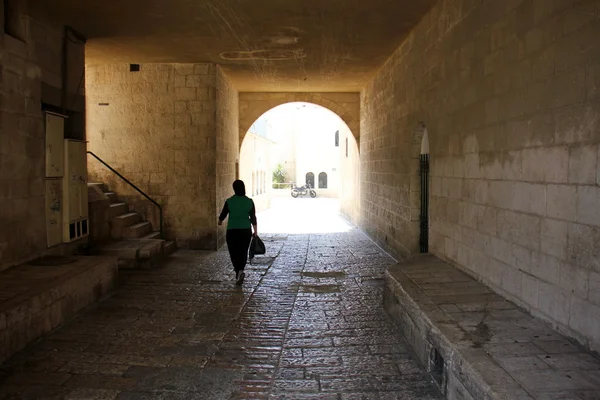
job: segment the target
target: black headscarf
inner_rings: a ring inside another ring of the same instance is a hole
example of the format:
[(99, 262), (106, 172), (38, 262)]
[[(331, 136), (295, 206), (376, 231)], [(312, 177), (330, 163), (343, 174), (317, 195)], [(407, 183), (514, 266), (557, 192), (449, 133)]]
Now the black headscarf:
[(235, 195), (240, 196), (245, 196), (246, 194), (245, 185), (243, 181), (241, 180), (235, 180), (233, 183), (233, 188)]

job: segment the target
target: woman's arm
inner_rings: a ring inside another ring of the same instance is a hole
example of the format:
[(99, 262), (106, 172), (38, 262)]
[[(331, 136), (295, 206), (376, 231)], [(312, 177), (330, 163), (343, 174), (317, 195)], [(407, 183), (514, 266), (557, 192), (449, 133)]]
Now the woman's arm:
[(222, 225), (222, 224), (224, 220), (227, 216), (229, 212), (227, 200), (224, 205), (221, 213), (219, 217), (219, 220), (218, 225)]
[(250, 218), (252, 225), (253, 229), (253, 233), (256, 237), (257, 233), (257, 221), (255, 207), (253, 200), (252, 202), (252, 207), (250, 211)]

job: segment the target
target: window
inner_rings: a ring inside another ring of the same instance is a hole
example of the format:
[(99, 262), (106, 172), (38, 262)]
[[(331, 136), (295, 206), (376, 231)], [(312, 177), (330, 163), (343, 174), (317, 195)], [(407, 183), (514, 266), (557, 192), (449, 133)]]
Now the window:
[(310, 172), (306, 174), (306, 184), (310, 186), (312, 188), (314, 188), (314, 174), (311, 172)]
[(264, 193), (264, 172), (261, 171), (260, 174), (260, 192), (261, 194)]
[(130, 72), (139, 72), (140, 70), (140, 64), (130, 64)]
[(11, 36), (22, 41), (26, 40), (25, 39), (25, 20), (22, 16), (18, 8), (17, 4), (19, 0), (4, 0), (4, 31), (6, 34)]
[(346, 138), (345, 141), (345, 153), (347, 159), (348, 156), (348, 138)]
[(254, 195), (259, 195), (260, 193), (260, 172), (257, 171), (255, 174), (256, 178), (255, 177), (255, 182)]
[(335, 132), (335, 147), (339, 147), (339, 130)]
[(319, 183), (318, 187), (321, 188), (326, 189), (327, 187), (327, 175), (324, 171), (319, 174), (319, 178), (318, 183)]

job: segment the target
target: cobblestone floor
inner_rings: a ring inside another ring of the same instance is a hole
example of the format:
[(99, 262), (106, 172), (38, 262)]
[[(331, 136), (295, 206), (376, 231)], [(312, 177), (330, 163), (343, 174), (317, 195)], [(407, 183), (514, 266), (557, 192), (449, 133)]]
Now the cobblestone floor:
[(382, 304), (383, 271), (393, 260), (383, 253), (357, 229), (346, 232), (290, 235), (282, 234), (262, 235), (269, 253), (249, 268), (243, 288), (235, 286), (226, 249), (218, 252), (179, 251), (168, 262), (154, 270), (141, 270), (121, 273), (121, 288), (116, 294), (85, 314), (70, 322), (9, 360), (2, 368), (0, 399), (219, 399), (438, 399), (436, 391), (410, 353), (399, 332), (384, 312)]

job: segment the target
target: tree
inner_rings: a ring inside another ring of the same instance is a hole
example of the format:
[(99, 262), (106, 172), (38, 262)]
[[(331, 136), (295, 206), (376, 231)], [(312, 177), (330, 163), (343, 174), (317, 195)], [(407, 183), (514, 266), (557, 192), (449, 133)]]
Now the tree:
[(281, 185), (274, 185), (277, 184), (275, 183), (280, 184), (285, 182), (285, 171), (283, 170), (283, 166), (280, 164), (278, 164), (272, 174), (272, 179), (274, 184), (273, 187), (276, 188)]

